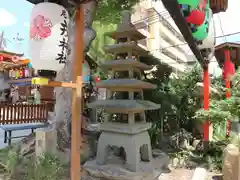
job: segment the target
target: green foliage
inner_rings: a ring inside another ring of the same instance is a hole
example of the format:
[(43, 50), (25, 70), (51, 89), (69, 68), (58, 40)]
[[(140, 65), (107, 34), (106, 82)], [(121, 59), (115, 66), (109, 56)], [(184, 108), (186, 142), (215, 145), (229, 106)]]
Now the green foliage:
[[(176, 108), (175, 114), (176, 118), (180, 121), (180, 127), (189, 130), (193, 129), (192, 128), (192, 121), (196, 111), (197, 110), (202, 107), (201, 106), (201, 101), (202, 101), (201, 97), (197, 91), (196, 90), (196, 83), (201, 82), (202, 78), (201, 77), (202, 72), (200, 67), (197, 66), (192, 69), (187, 71), (185, 75), (180, 76), (178, 79), (176, 78), (173, 79), (169, 82), (170, 94), (174, 97), (175, 101), (174, 103)], [(189, 127), (186, 126), (189, 125)]]
[[(240, 71), (238, 71), (232, 80), (231, 95), (232, 96), (228, 99), (220, 98), (216, 99), (212, 99), (211, 98), (209, 111), (205, 111), (202, 109), (198, 111), (197, 110), (195, 117), (199, 120), (204, 122), (207, 118), (208, 119), (214, 124), (218, 124), (225, 123), (227, 120), (238, 121), (240, 116)], [(220, 86), (216, 87), (220, 90), (218, 90), (221, 94), (222, 92), (221, 97), (224, 97), (226, 89), (222, 90), (223, 88)]]
[(20, 149), (19, 148), (16, 150), (9, 150), (8, 154), (7, 155), (6, 168), (7, 172), (9, 175), (10, 179), (15, 179), (17, 176), (18, 169), (17, 171), (18, 166), (21, 162), (22, 159), (21, 158), (19, 154), (20, 153)]
[(216, 142), (225, 141), (226, 139), (226, 123), (222, 123), (220, 124), (213, 124), (213, 141)]
[(109, 38), (106, 38), (104, 34), (107, 32), (110, 32), (115, 30), (116, 29), (116, 25), (111, 23), (107, 24), (103, 24), (99, 21), (94, 21), (93, 25), (93, 29), (96, 31), (97, 35), (95, 39), (92, 43), (89, 50), (89, 53), (94, 60), (99, 64), (103, 63), (104, 61), (112, 59), (112, 56), (104, 52), (104, 46), (108, 44), (113, 44), (114, 42), (114, 40)]
[(124, 10), (132, 10), (132, 7), (138, 3), (140, 1), (138, 0), (120, 0), (122, 1), (114, 0), (100, 0), (98, 5), (96, 13), (95, 20), (100, 21), (105, 24), (113, 23), (116, 24), (120, 21), (121, 17), (121, 12)]
[[(157, 89), (152, 92), (145, 92), (145, 98), (161, 105), (160, 113), (163, 117), (164, 121), (182, 119), (184, 124), (186, 121), (191, 120), (194, 115), (195, 111), (201, 107), (200, 98), (199, 93), (196, 93), (195, 88), (197, 82), (201, 81), (201, 72), (199, 68), (194, 68), (190, 71), (186, 72), (186, 74), (181, 76), (178, 78), (174, 78), (170, 79), (171, 70), (164, 65), (160, 65), (162, 66), (158, 66), (156, 71), (151, 73), (152, 78), (147, 80), (152, 83), (157, 84)], [(150, 118), (156, 121), (160, 121), (160, 117), (154, 117)]]
[(51, 154), (45, 154), (41, 157), (37, 158), (33, 157), (24, 157), (20, 155), (20, 149), (16, 150), (12, 149), (8, 151), (8, 158), (6, 162), (6, 167), (8, 175), (9, 180), (63, 180), (68, 179), (69, 173), (69, 167), (64, 164), (55, 156)]
[(157, 89), (150, 91), (145, 91), (144, 96), (146, 100), (152, 101), (156, 103), (161, 105), (160, 110), (147, 112), (147, 119), (153, 122), (153, 128), (149, 131), (152, 141), (153, 145), (156, 146), (160, 136), (166, 132), (171, 134), (172, 133), (180, 131), (181, 127), (189, 131), (192, 131), (194, 124), (194, 116), (196, 111), (201, 108), (201, 98), (199, 94), (195, 89), (196, 83), (201, 81), (201, 70), (199, 67), (195, 67), (191, 70), (188, 71), (183, 75), (178, 78), (170, 78), (172, 71), (167, 65), (157, 65), (157, 70), (152, 72), (145, 77), (152, 77), (147, 79), (147, 81), (157, 85)]
[(27, 163), (27, 170), (26, 175), (24, 179), (27, 180), (63, 180), (67, 179), (68, 172), (65, 165), (55, 156), (50, 154), (46, 154), (43, 156), (38, 158), (35, 164), (35, 166), (30, 159)]

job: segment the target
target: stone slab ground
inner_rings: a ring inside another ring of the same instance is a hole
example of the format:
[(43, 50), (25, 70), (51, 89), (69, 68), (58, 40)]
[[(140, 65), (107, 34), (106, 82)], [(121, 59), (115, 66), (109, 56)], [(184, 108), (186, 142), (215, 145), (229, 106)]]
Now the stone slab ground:
[[(192, 175), (193, 177), (194, 170), (189, 169), (185, 169), (183, 168), (181, 169), (176, 169), (170, 170), (172, 171), (168, 173), (164, 173), (164, 172), (158, 177), (154, 180), (192, 180)], [(208, 172), (206, 179), (203, 180), (222, 180), (222, 179), (221, 175), (213, 172)], [(107, 179), (94, 178), (86, 175), (80, 180), (105, 180)]]
[(158, 154), (158, 157), (153, 159), (151, 163), (145, 162), (141, 162), (140, 165), (139, 171), (135, 172), (133, 172), (129, 171), (124, 168), (124, 164), (123, 159), (112, 156), (109, 159), (107, 164), (105, 165), (97, 165), (95, 160), (92, 160), (85, 163), (83, 167), (85, 171), (86, 171), (92, 176), (98, 178), (113, 180), (154, 180), (159, 177), (159, 175), (163, 172), (167, 170), (167, 167), (169, 163), (169, 160), (166, 154), (162, 153), (163, 154)]

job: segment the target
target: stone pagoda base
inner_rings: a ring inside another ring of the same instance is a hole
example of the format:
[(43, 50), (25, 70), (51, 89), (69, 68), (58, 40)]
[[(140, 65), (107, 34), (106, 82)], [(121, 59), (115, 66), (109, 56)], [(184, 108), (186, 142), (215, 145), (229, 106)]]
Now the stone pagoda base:
[(153, 158), (151, 162), (141, 162), (140, 165), (139, 170), (136, 172), (128, 171), (125, 167), (124, 162), (122, 159), (112, 155), (108, 158), (108, 162), (107, 165), (98, 165), (95, 160), (89, 161), (85, 163), (83, 167), (85, 171), (87, 171), (91, 177), (102, 179), (121, 180), (156, 180), (167, 168), (169, 161), (168, 157), (163, 153), (159, 154), (157, 158)]
[(103, 123), (99, 128), (103, 131), (99, 138), (98, 145), (96, 163), (102, 165), (107, 164), (108, 157), (110, 154), (111, 147), (123, 148), (125, 153), (125, 160), (126, 158), (125, 168), (136, 173), (139, 169), (140, 163), (141, 160), (149, 162), (152, 160), (152, 152), (150, 138), (147, 130), (151, 127), (151, 123), (145, 123), (129, 125), (130, 124)]

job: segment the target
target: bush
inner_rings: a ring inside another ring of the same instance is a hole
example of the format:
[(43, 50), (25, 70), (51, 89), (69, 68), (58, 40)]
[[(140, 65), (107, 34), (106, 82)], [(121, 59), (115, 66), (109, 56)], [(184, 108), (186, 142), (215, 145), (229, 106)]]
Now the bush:
[(8, 158), (6, 168), (7, 168), (8, 176), (10, 180), (64, 180), (69, 179), (69, 167), (63, 163), (61, 162), (59, 158), (51, 154), (45, 154), (42, 156), (37, 158), (33, 157), (28, 158), (24, 157), (20, 157), (20, 155), (19, 151), (10, 150), (8, 154)]
[(24, 179), (27, 180), (66, 180), (69, 174), (68, 171), (68, 167), (61, 162), (56, 156), (50, 154), (46, 154), (43, 156), (38, 158), (34, 166), (30, 158), (27, 163), (27, 165), (26, 174)]

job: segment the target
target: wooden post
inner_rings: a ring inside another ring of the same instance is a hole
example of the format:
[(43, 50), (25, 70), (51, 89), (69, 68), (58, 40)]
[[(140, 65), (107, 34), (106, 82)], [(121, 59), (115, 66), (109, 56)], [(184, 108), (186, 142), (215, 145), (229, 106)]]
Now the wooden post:
[[(209, 110), (209, 77), (208, 66), (209, 66), (207, 62), (206, 64), (203, 70), (204, 70), (204, 74), (203, 78), (204, 84), (204, 110), (207, 111)], [(203, 126), (204, 130), (204, 144), (207, 150), (209, 139), (210, 141), (210, 121), (208, 119), (204, 122)]]
[(82, 4), (77, 10), (75, 20), (76, 25), (75, 30), (75, 45), (73, 67), (73, 83), (76, 83), (80, 85), (79, 90), (75, 88), (72, 89), (72, 127), (71, 148), (71, 180), (80, 180), (81, 176), (80, 155), (80, 149), (82, 140), (81, 139), (81, 119), (82, 109), (81, 105), (82, 93), (82, 66), (84, 55), (83, 39), (84, 29), (84, 12)]

